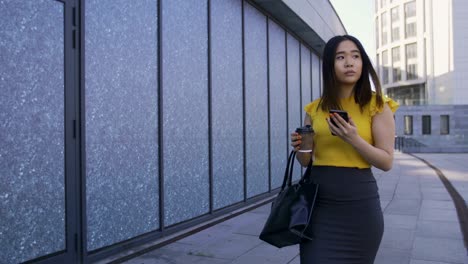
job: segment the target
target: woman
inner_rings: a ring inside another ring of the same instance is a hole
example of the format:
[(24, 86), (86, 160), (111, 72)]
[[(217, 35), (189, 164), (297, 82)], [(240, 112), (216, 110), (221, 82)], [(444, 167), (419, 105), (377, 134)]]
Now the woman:
[[(305, 106), (306, 117), (304, 123), (312, 126), (315, 131), (313, 153), (297, 152), (297, 160), (305, 167), (313, 158), (312, 179), (320, 184), (319, 191), (310, 226), (314, 239), (300, 244), (300, 253), (301, 263), (355, 264), (369, 264), (373, 263), (382, 238), (384, 227), (377, 186), (371, 170), (371, 165), (387, 172), (392, 166), (395, 127), (393, 113), (398, 107), (397, 103), (390, 99), (382, 96), (381, 87), (376, 73), (362, 45), (354, 36), (335, 36), (326, 43), (323, 56), (323, 78), (324, 84), (322, 97)], [(291, 133), (292, 145), (296, 151), (300, 149), (301, 137), (298, 133)], [(330, 110), (345, 110), (348, 114), (349, 122), (337, 114), (330, 114)], [(375, 93), (371, 89), (369, 77), (371, 77), (375, 88)]]

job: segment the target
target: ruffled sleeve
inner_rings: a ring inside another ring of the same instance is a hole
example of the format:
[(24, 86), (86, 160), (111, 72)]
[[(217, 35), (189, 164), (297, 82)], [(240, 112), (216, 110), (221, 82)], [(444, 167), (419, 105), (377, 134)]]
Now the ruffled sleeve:
[(312, 102), (308, 104), (304, 107), (304, 111), (313, 119), (315, 116), (317, 112), (317, 109), (320, 99), (317, 99)]
[[(377, 98), (376, 94), (373, 94), (370, 105), (370, 112), (371, 116), (373, 116), (378, 113), (382, 113), (384, 108), (384, 106), (378, 107), (376, 102), (376, 98)], [(383, 96), (384, 105), (385, 104), (387, 104), (392, 112), (395, 113), (399, 106), (399, 104), (388, 96)]]

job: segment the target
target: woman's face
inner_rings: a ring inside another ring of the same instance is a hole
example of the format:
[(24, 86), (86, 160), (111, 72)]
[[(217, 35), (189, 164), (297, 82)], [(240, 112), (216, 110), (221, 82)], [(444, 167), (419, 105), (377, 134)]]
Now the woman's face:
[(360, 52), (356, 45), (352, 41), (348, 40), (344, 40), (338, 45), (335, 56), (334, 65), (335, 72), (338, 83), (346, 85), (354, 85), (358, 81), (361, 76), (362, 72), (362, 60)]

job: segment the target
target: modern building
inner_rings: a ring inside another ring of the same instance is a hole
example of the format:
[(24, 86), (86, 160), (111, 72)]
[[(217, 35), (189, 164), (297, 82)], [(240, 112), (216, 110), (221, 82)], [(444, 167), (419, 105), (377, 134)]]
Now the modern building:
[(408, 143), (413, 147), (410, 151), (439, 152), (449, 152), (468, 151), (468, 90), (465, 85), (468, 81), (468, 51), (465, 44), (468, 40), (468, 2), (461, 0), (449, 0), (445, 1), (431, 0), (375, 0), (375, 15), (376, 55), (377, 67), (385, 93), (399, 102), (402, 107), (396, 114), (397, 134), (409, 139)]
[(324, 43), (334, 35), (345, 34), (345, 29), (328, 0), (207, 0), (203, 1), (171, 0), (2, 0), (0, 4), (0, 201), (0, 263), (16, 263), (28, 261), (40, 263), (91, 263), (140, 249), (148, 243), (157, 244), (161, 239), (228, 214), (272, 196), (279, 189), (289, 149), (289, 133), (302, 124), (303, 105), (320, 96), (321, 82), (320, 64)]

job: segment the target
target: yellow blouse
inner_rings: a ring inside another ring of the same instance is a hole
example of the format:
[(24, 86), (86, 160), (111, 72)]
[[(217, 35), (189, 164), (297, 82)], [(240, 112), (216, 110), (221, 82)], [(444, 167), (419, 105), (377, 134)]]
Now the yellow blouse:
[[(318, 99), (304, 106), (305, 111), (311, 118), (312, 125), (315, 132), (314, 139), (315, 148), (314, 149), (314, 166), (330, 166), (345, 167), (370, 168), (371, 166), (352, 146), (336, 136), (331, 135), (326, 118), (329, 117), (329, 112), (323, 112), (318, 105), (320, 100)], [(376, 94), (373, 93), (371, 101), (364, 107), (362, 113), (358, 104), (354, 102), (354, 97), (345, 98), (340, 100), (341, 106), (353, 120), (357, 127), (358, 133), (364, 140), (373, 145), (374, 143), (372, 133), (372, 118), (375, 114), (383, 112), (383, 107), (377, 107), (376, 102)], [(385, 104), (387, 104), (394, 113), (399, 106), (396, 102), (385, 96), (383, 98)]]

